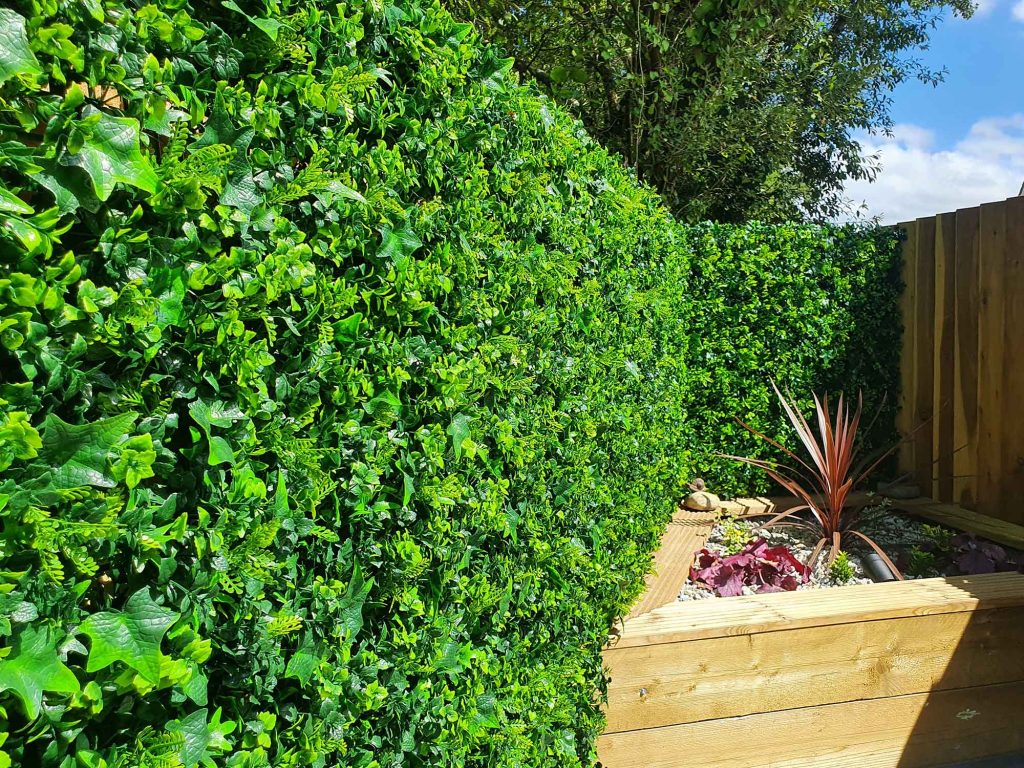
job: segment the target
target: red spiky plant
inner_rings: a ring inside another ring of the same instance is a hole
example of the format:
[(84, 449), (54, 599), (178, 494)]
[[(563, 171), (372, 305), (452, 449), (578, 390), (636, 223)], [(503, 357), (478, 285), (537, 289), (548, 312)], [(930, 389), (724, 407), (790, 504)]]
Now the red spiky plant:
[[(740, 420), (741, 426), (786, 454), (795, 464), (789, 465), (774, 461), (735, 456), (726, 457), (760, 468), (771, 478), (800, 501), (799, 505), (776, 516), (763, 525), (762, 529), (785, 526), (810, 531), (818, 540), (807, 563), (812, 570), (825, 547), (830, 547), (828, 563), (832, 563), (842, 549), (844, 536), (857, 537), (870, 546), (899, 579), (903, 578), (889, 557), (872, 539), (857, 529), (864, 504), (851, 504), (851, 492), (897, 448), (898, 444), (882, 452), (861, 458), (857, 435), (863, 409), (862, 394), (858, 395), (857, 408), (851, 411), (842, 394), (838, 399), (834, 423), (831, 419), (827, 393), (821, 400), (814, 394), (815, 409), (818, 428), (816, 433), (792, 399), (785, 397), (773, 381), (773, 387), (788, 418), (809, 456), (807, 460)], [(810, 521), (798, 516), (804, 509), (811, 512)]]

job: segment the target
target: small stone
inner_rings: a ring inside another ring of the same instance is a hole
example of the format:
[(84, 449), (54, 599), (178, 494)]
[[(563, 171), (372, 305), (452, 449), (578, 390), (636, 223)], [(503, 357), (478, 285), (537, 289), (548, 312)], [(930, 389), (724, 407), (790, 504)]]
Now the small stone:
[(684, 502), (684, 508), (695, 511), (713, 511), (719, 508), (721, 503), (718, 496), (706, 491), (699, 491), (691, 493), (687, 496)]

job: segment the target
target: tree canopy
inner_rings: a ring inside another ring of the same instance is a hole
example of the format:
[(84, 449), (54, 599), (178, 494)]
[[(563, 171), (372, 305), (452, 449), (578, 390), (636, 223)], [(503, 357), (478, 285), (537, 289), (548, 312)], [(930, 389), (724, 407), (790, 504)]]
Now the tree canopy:
[(590, 132), (634, 167), (641, 178), (656, 186), (676, 214), (688, 219), (744, 220), (826, 219), (844, 210), (844, 181), (874, 177), (875, 159), (865, 156), (855, 136), (859, 131), (886, 131), (891, 127), (890, 94), (895, 85), (912, 78), (937, 84), (944, 74), (925, 65), (918, 54), (927, 47), (930, 32), (948, 10), (965, 18), (974, 11), (970, 0), (599, 0), (590, 3), (579, 0), (453, 0), (450, 6), (515, 56), (517, 68), (581, 117)]

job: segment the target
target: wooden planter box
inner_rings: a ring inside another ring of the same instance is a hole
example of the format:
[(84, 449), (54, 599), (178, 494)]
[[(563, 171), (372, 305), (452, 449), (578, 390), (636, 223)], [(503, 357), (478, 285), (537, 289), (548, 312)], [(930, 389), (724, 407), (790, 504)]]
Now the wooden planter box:
[[(601, 762), (607, 768), (809, 768), (820, 766), (883, 768), (931, 768), (970, 759), (1024, 751), (1024, 574), (996, 574), (974, 577), (934, 579), (670, 604), (632, 615), (604, 655), (610, 678), (607, 708), (608, 726), (598, 745)], [(665, 543), (671, 548), (673, 538), (687, 538), (690, 547), (697, 525), (671, 527)], [(648, 593), (659, 591), (656, 578)]]

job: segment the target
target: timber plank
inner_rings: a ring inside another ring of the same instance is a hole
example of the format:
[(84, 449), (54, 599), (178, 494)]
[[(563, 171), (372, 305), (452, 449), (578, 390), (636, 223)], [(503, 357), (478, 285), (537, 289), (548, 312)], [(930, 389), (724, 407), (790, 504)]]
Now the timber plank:
[(982, 513), (998, 516), (1002, 502), (1002, 432), (1007, 425), (1004, 421), (1003, 406), (1003, 388), (1005, 273), (1006, 207), (1004, 203), (994, 203), (981, 206), (979, 232), (979, 364), (977, 509)]
[(935, 461), (935, 478), (931, 487), (931, 497), (944, 502), (953, 502), (954, 452), (954, 413), (953, 409), (955, 365), (956, 227), (956, 213), (946, 213), (936, 217), (934, 258), (935, 268), (934, 272), (935, 292), (933, 368), (934, 372), (933, 391), (934, 416), (931, 432), (933, 443), (932, 453)]
[[(1024, 550), (1024, 526), (969, 510), (956, 505), (943, 504), (927, 499), (916, 499), (904, 501), (894, 502), (897, 508), (941, 524), (986, 537), (998, 543)], [(1024, 507), (1024, 499), (1017, 504)]]
[(972, 508), (976, 501), (976, 487), (978, 438), (977, 427), (978, 393), (978, 340), (979, 287), (978, 262), (979, 234), (979, 208), (959, 209), (956, 214), (956, 233), (955, 256), (956, 269), (955, 288), (955, 327), (956, 343), (953, 410), (954, 489), (953, 502)]
[(599, 759), (605, 768), (764, 768), (814, 768), (826, 766), (872, 765), (878, 768), (931, 768), (952, 762), (1019, 751), (1024, 747), (1024, 682), (856, 701), (603, 735), (598, 742)]
[[(900, 408), (897, 418), (897, 427), (901, 435), (906, 436), (912, 432), (915, 422), (916, 365), (917, 361), (915, 350), (917, 333), (916, 312), (917, 282), (916, 276), (918, 221), (910, 221), (899, 225), (906, 233), (903, 249), (902, 280), (904, 287), (900, 302), (903, 331), (902, 335)], [(914, 472), (914, 443), (908, 440), (900, 444), (898, 456), (901, 472)]]
[[(1004, 421), (1020, 414), (1018, 410), (1024, 402), (1024, 309), (1024, 197), (1007, 199), (1005, 217), (1006, 227), (1004, 272), (1004, 336), (1001, 347), (1003, 354), (1003, 385)], [(1000, 435), (1002, 443), (1001, 468), (1002, 472), (1001, 505), (998, 516), (1013, 522), (1024, 524), (1024, 432), (1017, 424), (1004, 423)]]
[(630, 611), (629, 618), (637, 617), (677, 600), (679, 592), (687, 576), (695, 554), (704, 544), (714, 525), (717, 513), (693, 511), (679, 508), (666, 528), (660, 547), (654, 558), (654, 570), (647, 578), (645, 592)]
[(999, 573), (962, 577), (950, 577), (846, 586), (841, 588), (743, 596), (699, 601), (675, 602), (626, 622), (622, 633), (609, 648), (623, 648), (717, 637), (744, 635), (813, 626), (843, 625), (861, 621), (870, 621), (1024, 605), (1024, 574)]
[(1024, 627), (1024, 606), (1006, 609), (954, 613), (853, 623), (838, 631), (831, 625), (608, 650), (603, 657), (610, 672), (606, 733), (610, 733), (833, 703), (1024, 680), (1024, 654), (1018, 653)]
[(930, 492), (935, 475), (932, 434), (937, 405), (933, 402), (935, 373), (934, 360), (936, 291), (935, 273), (936, 218), (918, 219), (916, 274), (917, 292), (915, 306), (915, 404), (913, 428), (914, 458), (914, 477), (924, 492)]

